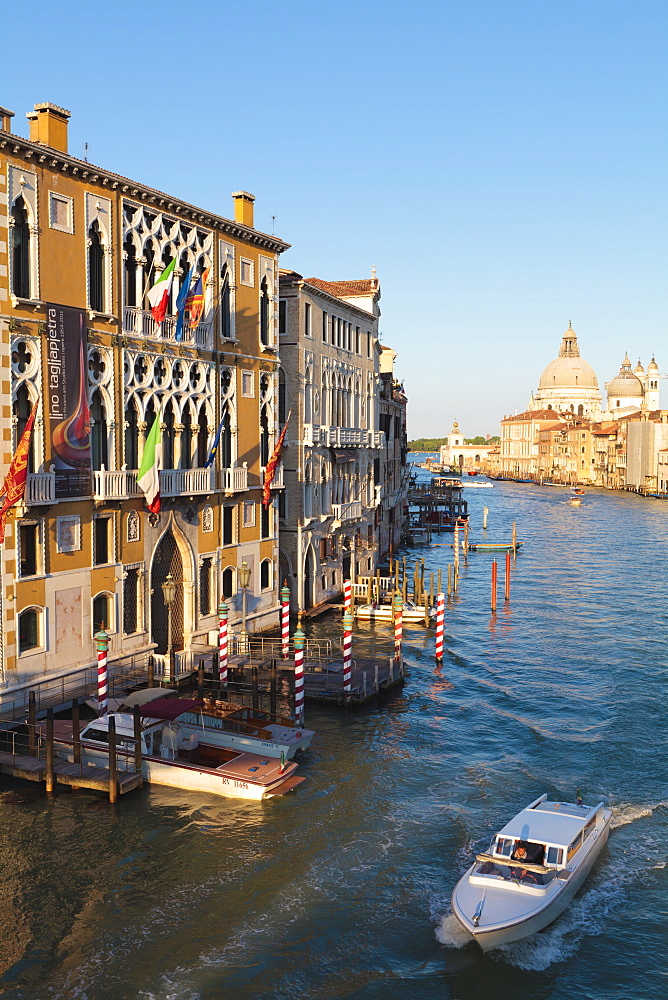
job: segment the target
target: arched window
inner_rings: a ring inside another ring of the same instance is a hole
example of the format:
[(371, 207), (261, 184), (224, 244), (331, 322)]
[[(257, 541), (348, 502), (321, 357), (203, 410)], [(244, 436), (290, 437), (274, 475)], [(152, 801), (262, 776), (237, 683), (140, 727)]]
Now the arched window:
[(230, 281), (228, 265), (224, 264), (221, 271), (221, 288), (220, 297), (221, 319), (221, 335), (223, 339), (232, 339), (231, 306)]
[(234, 594), (234, 571), (230, 566), (224, 569), (222, 576), (222, 594), (224, 598), (231, 598)]
[(183, 411), (181, 419), (183, 429), (181, 432), (181, 444), (180, 469), (187, 469), (191, 468), (192, 449), (192, 416), (190, 408), (187, 404)]
[[(17, 390), (13, 406), (13, 414), (16, 419), (16, 439), (14, 443), (15, 450), (22, 436), (32, 409), (32, 405), (26, 384), (22, 383)], [(28, 458), (28, 473), (34, 473), (36, 468), (35, 455), (35, 433), (31, 434), (30, 448)]]
[(125, 241), (123, 246), (124, 252), (124, 269), (125, 275), (124, 302), (127, 307), (135, 307), (137, 303), (137, 281), (136, 277), (137, 269), (136, 249), (132, 239), (129, 236)]
[(222, 468), (231, 468), (233, 463), (232, 448), (232, 434), (230, 409), (229, 404), (226, 403), (223, 408), (222, 415), (222, 423), (221, 436), (219, 444), (220, 464)]
[(12, 225), (10, 230), (12, 249), (11, 276), (11, 289), (14, 295), (20, 298), (30, 298), (31, 293), (30, 282), (30, 231), (26, 206), (23, 198), (19, 197), (12, 207), (11, 213)]
[(285, 423), (287, 411), (286, 406), (286, 381), (284, 369), (280, 367), (279, 371), (278, 394), (278, 418), (281, 429)]
[[(166, 315), (173, 315), (175, 312), (175, 301), (178, 293), (176, 283), (172, 281), (168, 299)], [(174, 252), (167, 246), (162, 255), (162, 274), (174, 258)]]
[(96, 596), (93, 600), (93, 635), (103, 628), (107, 631), (115, 631), (115, 622), (112, 620), (113, 616), (113, 607), (111, 594), (101, 593)]
[(104, 279), (104, 251), (99, 223), (95, 220), (91, 225), (88, 231), (89, 244), (88, 248), (89, 282), (89, 305), (92, 310), (100, 312), (105, 312)]
[(125, 467), (131, 470), (135, 470), (139, 468), (138, 455), (138, 448), (139, 434), (137, 410), (135, 401), (131, 399), (128, 404), (125, 413), (125, 438), (124, 442), (125, 454)]
[(42, 610), (37, 608), (27, 608), (20, 613), (18, 617), (19, 654), (42, 645), (41, 638), (41, 626)]
[(261, 589), (264, 590), (270, 589), (272, 585), (272, 562), (268, 558), (262, 561), (260, 568), (260, 581)]
[(200, 468), (204, 467), (208, 458), (208, 421), (205, 404), (201, 405), (199, 414), (198, 423), (196, 467)]
[(269, 346), (269, 296), (267, 279), (264, 277), (261, 283), (260, 290), (260, 341), (263, 346)]
[(269, 461), (269, 427), (268, 408), (267, 404), (263, 404), (261, 408), (260, 417), (260, 465), (265, 468)]
[(174, 469), (174, 451), (175, 429), (175, 420), (173, 406), (170, 400), (165, 407), (163, 419), (164, 423), (163, 438), (163, 469)]
[(92, 466), (94, 470), (100, 470), (103, 466), (108, 469), (108, 436), (105, 410), (101, 392), (97, 389), (92, 396), (90, 409), (91, 427), (91, 438)]
[(142, 307), (145, 311), (150, 311), (150, 303), (148, 299), (148, 292), (155, 282), (154, 265), (154, 251), (153, 247), (149, 242), (144, 249), (144, 255), (145, 261), (143, 268), (142, 280), (144, 296)]

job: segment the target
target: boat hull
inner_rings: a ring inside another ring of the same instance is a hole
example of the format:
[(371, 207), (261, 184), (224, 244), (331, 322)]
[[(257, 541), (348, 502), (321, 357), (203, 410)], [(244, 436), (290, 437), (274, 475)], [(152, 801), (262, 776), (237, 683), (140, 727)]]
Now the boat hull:
[(458, 898), (458, 889), (466, 883), (474, 866), (465, 874), (456, 887), (452, 899), (454, 913), (460, 923), (485, 952), (523, 939), (546, 928), (563, 913), (581, 887), (605, 844), (609, 833), (611, 813), (605, 823), (597, 833), (587, 853), (568, 880), (563, 883), (560, 890), (532, 913), (521, 919), (503, 924), (498, 923), (490, 926), (474, 926), (468, 915), (462, 911)]

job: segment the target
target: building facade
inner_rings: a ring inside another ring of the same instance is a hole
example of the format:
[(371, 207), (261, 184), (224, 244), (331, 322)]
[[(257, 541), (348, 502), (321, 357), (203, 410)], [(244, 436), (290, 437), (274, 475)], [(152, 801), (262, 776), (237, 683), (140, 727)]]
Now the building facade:
[(394, 364), (397, 356), (396, 352), (384, 344), (380, 352), (379, 426), (383, 436), (383, 448), (381, 454), (381, 487), (377, 512), (377, 527), (379, 554), (380, 559), (391, 558), (403, 541), (408, 521), (407, 505), (409, 474), (407, 463), (407, 399), (402, 384), (395, 379)]
[[(263, 471), (276, 439), (278, 375), (278, 259), (287, 244), (254, 228), (252, 195), (234, 194), (234, 219), (227, 219), (73, 157), (67, 151), (68, 111), (44, 103), (29, 114), (30, 139), (11, 134), (11, 113), (0, 110), (0, 359), (3, 374), (2, 459), (6, 469), (34, 402), (39, 399), (24, 503), (10, 513), (2, 556), (0, 679), (5, 686), (90, 665), (95, 659), (94, 635), (103, 623), (110, 637), (110, 659), (153, 652), (164, 657), (169, 642), (184, 660), (194, 648), (206, 647), (217, 624), (217, 603), (225, 598), (235, 628), (260, 629), (277, 621), (278, 549), (276, 492), (268, 510), (261, 505)], [(163, 456), (160, 475), (161, 513), (149, 514), (136, 480), (148, 432), (159, 417)], [(176, 298), (188, 275), (203, 280), (203, 311), (196, 326), (176, 327)], [(171, 261), (176, 261), (166, 320), (157, 326), (147, 303), (147, 292)], [(251, 573), (246, 592), (247, 621), (243, 624), (239, 569), (245, 561)], [(169, 573), (176, 584), (176, 598), (168, 612), (161, 585)], [(206, 463), (219, 430), (219, 444), (212, 466)]]
[(328, 282), (291, 272), (280, 274), (280, 376), (281, 420), (290, 419), (283, 451), (285, 493), (280, 502), (281, 576), (291, 590), (294, 605), (303, 611), (340, 593), (344, 579), (374, 572), (378, 551), (378, 506), (381, 501), (383, 435), (379, 430), (379, 365), (378, 328), (380, 289), (377, 279), (343, 282)]
[(440, 447), (440, 463), (445, 466), (449, 466), (451, 470), (461, 472), (467, 470), (490, 469), (489, 454), (496, 451), (496, 445), (491, 443), (482, 445), (467, 444), (462, 431), (457, 421), (454, 421), (450, 434), (446, 436)]

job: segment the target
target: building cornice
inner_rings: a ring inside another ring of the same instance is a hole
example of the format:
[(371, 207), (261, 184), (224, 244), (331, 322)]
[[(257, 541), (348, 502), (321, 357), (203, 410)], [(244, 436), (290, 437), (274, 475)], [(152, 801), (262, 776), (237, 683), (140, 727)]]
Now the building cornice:
[(305, 279), (296, 279), (288, 284), (284, 283), (283, 288), (287, 290), (294, 289), (298, 292), (306, 291), (310, 294), (323, 299), (331, 305), (336, 305), (340, 310), (344, 307), (349, 309), (363, 317), (367, 323), (370, 321), (377, 324), (379, 319), (374, 314), (355, 305), (347, 300), (334, 295), (317, 286), (312, 285)]
[(90, 184), (97, 184), (154, 207), (201, 224), (274, 253), (281, 253), (290, 248), (289, 244), (273, 236), (263, 233), (190, 204), (172, 196), (76, 158), (59, 150), (29, 141), (12, 133), (0, 132), (0, 150), (9, 155), (22, 158), (46, 169), (59, 170)]

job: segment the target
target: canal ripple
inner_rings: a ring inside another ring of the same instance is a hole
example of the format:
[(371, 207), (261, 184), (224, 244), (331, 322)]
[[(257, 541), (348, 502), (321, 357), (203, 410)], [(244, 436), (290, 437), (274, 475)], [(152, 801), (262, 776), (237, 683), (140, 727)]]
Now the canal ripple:
[[(319, 734), (302, 766), (309, 779), (294, 796), (257, 805), (154, 788), (124, 800), (115, 812), (91, 794), (62, 795), (50, 804), (17, 783), (4, 782), (0, 818), (2, 936), (0, 940), (0, 995), (8, 1000), (168, 1000), (348, 998), (352, 1000), (571, 1000), (655, 1000), (665, 986), (666, 830), (668, 807), (665, 709), (668, 626), (665, 565), (668, 552), (668, 505), (591, 489), (578, 509), (565, 503), (565, 490), (496, 483), (494, 490), (468, 490), (473, 538), (482, 538), (482, 506), (489, 506), (488, 539), (507, 540), (514, 520), (524, 545), (513, 565), (511, 603), (490, 614), (490, 555), (473, 552), (461, 570), (459, 596), (448, 605), (445, 660), (439, 668), (433, 660), (433, 631), (407, 629), (407, 686), (394, 700), (356, 716), (310, 709), (307, 720)], [(607, 800), (615, 816), (609, 843), (580, 894), (556, 924), (527, 940), (484, 956), (459, 928), (449, 907), (452, 889), (476, 850), (485, 849), (495, 829), (542, 791), (569, 799), (580, 786), (587, 801)], [(453, 554), (448, 536), (425, 553), (427, 572), (444, 570)], [(359, 629), (366, 646), (391, 642), (389, 629)], [(338, 633), (335, 620), (313, 623), (315, 634)], [(504, 558), (499, 559), (499, 595), (502, 599)]]

